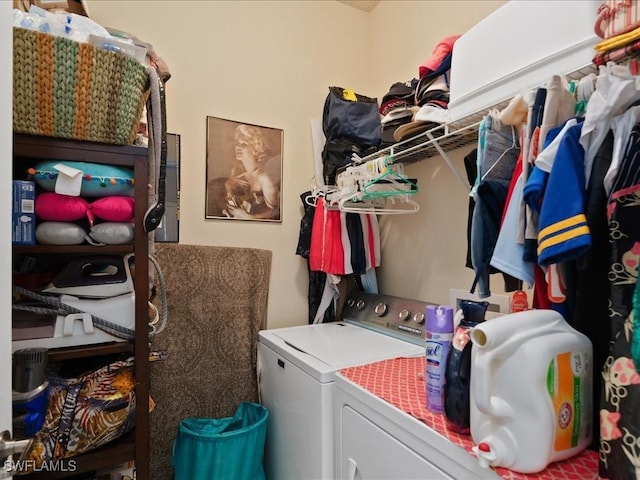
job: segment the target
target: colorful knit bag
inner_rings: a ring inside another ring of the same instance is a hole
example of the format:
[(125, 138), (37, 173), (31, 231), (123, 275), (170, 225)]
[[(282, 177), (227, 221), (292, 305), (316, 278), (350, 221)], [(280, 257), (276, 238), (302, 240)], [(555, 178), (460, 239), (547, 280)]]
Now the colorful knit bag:
[(27, 29), (14, 28), (13, 99), (13, 127), (15, 132), (124, 145), (132, 144), (137, 133), (140, 119), (148, 94), (148, 75), (146, 67), (136, 60), (124, 54), (102, 50), (88, 44)]

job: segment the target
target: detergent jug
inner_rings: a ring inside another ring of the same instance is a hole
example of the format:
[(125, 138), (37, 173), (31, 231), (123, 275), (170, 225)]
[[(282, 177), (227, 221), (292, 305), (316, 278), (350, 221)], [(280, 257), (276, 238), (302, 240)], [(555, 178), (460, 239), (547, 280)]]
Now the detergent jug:
[(558, 312), (550, 310), (530, 310), (495, 318), (475, 327), (470, 334), (473, 345), (472, 358), (470, 427), (475, 451), (482, 466), (504, 467), (522, 473), (534, 473), (545, 469), (549, 463), (568, 458), (582, 451), (590, 445), (592, 438), (592, 345), (588, 338), (571, 327)]

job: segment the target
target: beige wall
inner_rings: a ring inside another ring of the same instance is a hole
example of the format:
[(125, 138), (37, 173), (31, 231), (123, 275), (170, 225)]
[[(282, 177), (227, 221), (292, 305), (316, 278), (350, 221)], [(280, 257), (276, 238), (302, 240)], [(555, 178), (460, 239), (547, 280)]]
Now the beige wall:
[[(383, 293), (441, 303), (448, 303), (450, 287), (469, 291), (473, 280), (473, 271), (465, 267), (467, 243), (466, 237), (468, 202), (468, 191), (440, 156), (405, 167), (405, 174), (417, 178), (420, 191), (415, 199), (421, 206), (419, 213), (408, 215), (395, 215), (380, 217), (383, 258), (379, 277), (379, 287)], [(427, 59), (440, 39), (455, 34), (462, 34), (505, 2), (501, 1), (447, 0), (441, 1), (382, 1), (371, 13), (372, 31), (379, 33), (372, 36), (372, 77), (376, 79), (377, 96), (382, 97), (393, 82), (410, 80), (418, 75), (418, 66)], [(472, 145), (453, 152), (449, 156), (462, 176), (466, 178), (462, 157), (472, 149)], [(493, 275), (491, 279), (492, 293), (503, 293), (504, 285), (500, 276)]]
[[(503, 3), (499, 1), (383, 1), (369, 14), (336, 2), (323, 0), (255, 1), (119, 1), (87, 0), (90, 17), (106, 26), (127, 31), (154, 45), (169, 66), (173, 77), (167, 84), (167, 105), (168, 131), (181, 135), (181, 198), (180, 243), (265, 248), (273, 251), (268, 318), (268, 328), (307, 323), (307, 263), (295, 254), (302, 209), (300, 195), (312, 185), (313, 165), (309, 118), (320, 118), (328, 86), (335, 85), (352, 88), (362, 94), (381, 98), (393, 82), (413, 79), (420, 63), (428, 57), (439, 38), (465, 30)], [(449, 286), (468, 288), (470, 275), (464, 268), (466, 205), (466, 192), (439, 158), (409, 167), (419, 177), (421, 210), (417, 215), (382, 219), (383, 264), (378, 273), (384, 293), (445, 302)], [(281, 224), (204, 219), (207, 115), (284, 129), (283, 211)]]

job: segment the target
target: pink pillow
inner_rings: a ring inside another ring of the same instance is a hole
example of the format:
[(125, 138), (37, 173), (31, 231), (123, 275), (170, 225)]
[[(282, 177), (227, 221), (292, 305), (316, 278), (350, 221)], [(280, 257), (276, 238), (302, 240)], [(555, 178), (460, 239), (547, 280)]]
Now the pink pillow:
[(52, 192), (44, 192), (37, 195), (35, 199), (35, 212), (37, 216), (46, 221), (71, 222), (87, 217), (91, 225), (93, 223), (94, 218), (87, 201), (80, 197), (64, 195)]
[(89, 206), (90, 211), (97, 217), (106, 221), (113, 222), (132, 222), (134, 219), (134, 200), (132, 197), (122, 196), (106, 196), (92, 202)]

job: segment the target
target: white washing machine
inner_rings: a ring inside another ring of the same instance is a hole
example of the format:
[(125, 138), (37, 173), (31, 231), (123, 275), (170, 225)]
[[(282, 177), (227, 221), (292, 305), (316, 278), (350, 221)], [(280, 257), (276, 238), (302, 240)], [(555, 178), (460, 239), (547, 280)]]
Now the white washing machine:
[(265, 472), (268, 480), (330, 480), (336, 478), (334, 416), (336, 371), (346, 367), (366, 364), (389, 358), (424, 355), (424, 314), (427, 303), (390, 296), (353, 291), (346, 300), (341, 322), (264, 330), (259, 333), (258, 348), (259, 384), (262, 402), (270, 412), (265, 449)]

